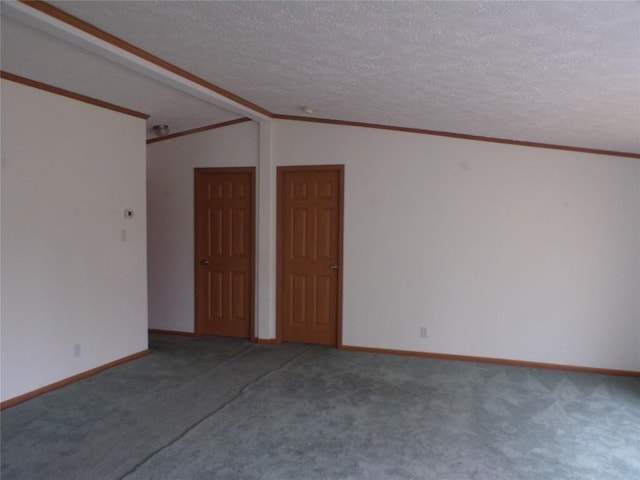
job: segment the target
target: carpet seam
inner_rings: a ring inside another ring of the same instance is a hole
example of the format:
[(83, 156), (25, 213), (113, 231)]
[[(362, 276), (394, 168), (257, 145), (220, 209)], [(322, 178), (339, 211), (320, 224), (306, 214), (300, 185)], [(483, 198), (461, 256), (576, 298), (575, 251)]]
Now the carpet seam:
[[(175, 438), (165, 445), (157, 449), (142, 460), (126, 473), (120, 476), (118, 480), (124, 480), (149, 461), (164, 450), (170, 447), (183, 438), (194, 429), (205, 421), (219, 413), (242, 396), (246, 390), (268, 376), (285, 368), (290, 364), (313, 350), (313, 345), (299, 354), (288, 360), (277, 368), (268, 371), (259, 376), (252, 381), (245, 385), (231, 398), (196, 422)], [(251, 346), (243, 350), (229, 359), (227, 361), (234, 359), (256, 347)], [(217, 365), (217, 368), (223, 365), (226, 361)]]
[[(195, 381), (201, 377), (208, 375), (229, 363), (234, 360), (239, 358), (253, 350), (258, 347), (254, 345), (250, 345), (237, 352), (215, 365), (190, 378), (185, 383), (185, 385), (191, 382)], [(161, 391), (171, 390), (175, 387), (168, 386)], [(150, 352), (153, 354), (153, 351)]]

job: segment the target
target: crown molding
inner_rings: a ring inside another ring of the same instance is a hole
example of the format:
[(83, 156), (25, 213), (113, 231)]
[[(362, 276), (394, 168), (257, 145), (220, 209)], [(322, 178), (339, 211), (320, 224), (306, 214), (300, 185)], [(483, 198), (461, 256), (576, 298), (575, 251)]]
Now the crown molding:
[(273, 114), (274, 119), (345, 126), (349, 126), (378, 129), (401, 132), (445, 137), (468, 140), (528, 147), (550, 149), (583, 153), (640, 159), (640, 154), (629, 152), (612, 151), (606, 150), (533, 142), (516, 140), (449, 132), (404, 127), (380, 124), (347, 121), (331, 119), (289, 115)]
[(149, 115), (144, 113), (129, 109), (97, 99), (74, 92), (53, 86), (48, 84), (23, 77), (4, 71), (0, 71), (0, 78), (17, 83), (45, 91), (76, 100), (106, 109), (143, 119), (148, 119)]
[(205, 126), (182, 131), (160, 137), (147, 140), (146, 144), (151, 144), (175, 138), (194, 134), (206, 131), (242, 123), (252, 120), (247, 118), (241, 118)]

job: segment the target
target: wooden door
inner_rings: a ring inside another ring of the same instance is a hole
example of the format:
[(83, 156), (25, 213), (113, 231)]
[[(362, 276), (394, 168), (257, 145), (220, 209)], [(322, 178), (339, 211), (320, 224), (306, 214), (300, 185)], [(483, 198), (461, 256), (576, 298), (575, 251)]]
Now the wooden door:
[(248, 338), (252, 337), (254, 295), (253, 291), (254, 237), (254, 210), (255, 170), (251, 168), (195, 169), (195, 208), (196, 330), (197, 334)]
[(279, 250), (278, 317), (279, 335), (283, 341), (320, 344), (336, 346), (340, 344), (341, 284), (342, 216), (343, 166), (322, 166), (318, 167), (280, 167), (279, 176), (278, 246)]

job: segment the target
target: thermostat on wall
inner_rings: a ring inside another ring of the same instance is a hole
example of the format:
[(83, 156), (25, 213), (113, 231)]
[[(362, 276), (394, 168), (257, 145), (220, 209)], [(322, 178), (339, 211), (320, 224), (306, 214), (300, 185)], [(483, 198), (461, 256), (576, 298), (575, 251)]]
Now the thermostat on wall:
[(134, 213), (132, 209), (125, 209), (124, 212), (124, 217), (127, 219), (133, 218)]

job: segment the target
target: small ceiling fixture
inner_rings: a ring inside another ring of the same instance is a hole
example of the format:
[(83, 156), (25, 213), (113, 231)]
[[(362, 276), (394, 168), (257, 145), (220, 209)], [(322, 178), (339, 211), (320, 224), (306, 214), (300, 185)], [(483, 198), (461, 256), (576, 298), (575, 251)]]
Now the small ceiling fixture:
[(152, 129), (153, 133), (158, 137), (166, 135), (169, 133), (169, 126), (167, 125), (156, 125), (152, 127)]
[(312, 115), (314, 112), (313, 108), (312, 108), (308, 106), (301, 106), (300, 109), (302, 112), (308, 115)]

